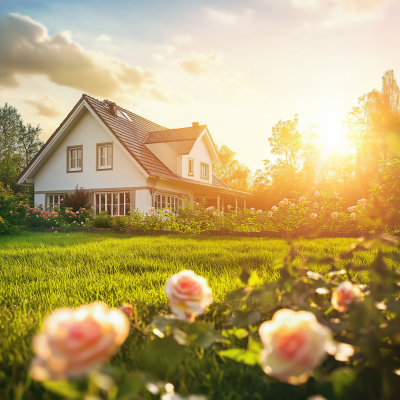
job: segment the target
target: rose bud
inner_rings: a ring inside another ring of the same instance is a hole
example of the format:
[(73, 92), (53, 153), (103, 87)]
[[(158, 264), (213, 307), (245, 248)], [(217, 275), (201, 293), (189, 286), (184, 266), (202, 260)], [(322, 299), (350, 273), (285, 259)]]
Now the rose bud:
[(312, 313), (304, 311), (297, 312), (287, 309), (281, 309), (275, 313), (271, 321), (264, 322), (259, 329), (260, 338), (264, 348), (260, 354), (260, 361), (265, 373), (272, 376), (281, 381), (296, 385), (306, 382), (313, 370), (321, 364), (326, 355), (326, 352), (332, 348), (332, 334), (330, 329), (320, 324)]
[(45, 319), (42, 332), (33, 337), (32, 344), (33, 351), (36, 355), (31, 364), (30, 371), (32, 378), (38, 381), (67, 379), (86, 375), (99, 364), (107, 362), (118, 350), (129, 334), (129, 320), (123, 312), (114, 308), (109, 308), (106, 304), (98, 302), (87, 305), (83, 305), (75, 309), (67, 308), (56, 310)]
[(251, 209), (250, 207), (250, 211), (253, 212), (256, 210), (252, 207)]
[(354, 285), (348, 281), (343, 282), (333, 291), (332, 295), (331, 302), (334, 308), (340, 312), (344, 312), (347, 311), (349, 304), (353, 302), (356, 298), (360, 296), (360, 290), (358, 286)]
[(128, 318), (131, 318), (133, 314), (133, 306), (130, 304), (125, 303), (127, 304), (122, 304), (119, 308), (119, 310), (123, 312)]
[(213, 294), (211, 289), (204, 278), (196, 275), (193, 271), (185, 270), (171, 276), (167, 281), (165, 285), (164, 290), (169, 299), (171, 309), (178, 318), (193, 322), (196, 316), (204, 313), (206, 308), (213, 302)]

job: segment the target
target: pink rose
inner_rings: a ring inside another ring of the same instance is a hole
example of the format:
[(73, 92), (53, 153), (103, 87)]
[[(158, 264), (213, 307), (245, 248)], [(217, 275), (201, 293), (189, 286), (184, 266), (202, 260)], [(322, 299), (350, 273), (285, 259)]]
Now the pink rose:
[(215, 217), (217, 215), (216, 211), (215, 213), (214, 211), (212, 215)]
[(314, 193), (315, 198), (316, 197), (318, 197), (320, 193), (317, 191)]
[(90, 208), (93, 210), (96, 208), (93, 206)]
[(10, 211), (11, 216), (13, 213), (13, 211)]
[(210, 209), (213, 210), (214, 208), (214, 206), (211, 206)]
[(268, 214), (269, 217), (272, 217), (273, 213), (272, 211), (269, 211)]
[(338, 214), (337, 212), (333, 212), (331, 215), (332, 218), (337, 218)]
[(300, 197), (299, 202), (301, 203), (305, 202), (305, 197)]
[(164, 209), (163, 212), (165, 214), (169, 212), (169, 210), (168, 209)]
[(257, 214), (261, 214), (262, 212), (262, 210), (258, 210), (257, 213)]
[(366, 203), (366, 199), (361, 199), (357, 201), (357, 204), (361, 206), (364, 206)]
[(127, 337), (130, 329), (129, 320), (123, 312), (115, 308), (110, 309), (106, 304), (98, 302), (87, 305), (83, 305), (76, 309), (64, 308), (55, 311), (46, 318), (44, 322), (43, 330), (33, 338), (32, 347), (36, 355), (30, 366), (30, 373), (33, 378), (39, 381), (61, 379), (86, 375), (97, 365), (108, 361), (118, 350)]
[(206, 208), (205, 210), (207, 213), (210, 209), (211, 208)]
[(312, 313), (304, 311), (297, 312), (287, 309), (281, 309), (274, 314), (272, 320), (265, 322), (260, 326), (259, 331), (260, 338), (264, 348), (260, 354), (260, 361), (265, 373), (274, 377), (281, 381), (296, 385), (306, 382), (313, 370), (320, 365), (325, 357), (327, 352), (332, 350), (332, 334), (330, 329), (320, 324)]
[(348, 281), (344, 281), (333, 291), (332, 295), (331, 302), (334, 308), (340, 312), (347, 311), (349, 304), (353, 302), (356, 298), (360, 296), (360, 290), (358, 286), (354, 285)]
[(42, 207), (44, 205), (40, 204), (39, 203), (39, 207)]
[(150, 211), (152, 214), (155, 210), (155, 208), (153, 207), (152, 208), (151, 206)]
[(315, 219), (317, 216), (317, 214), (316, 213), (312, 213), (310, 216), (311, 219)]
[(65, 213), (68, 214), (69, 212), (69, 210), (65, 210)]
[(356, 219), (356, 215), (354, 212), (350, 214), (350, 215), (353, 220)]
[(50, 207), (51, 206), (46, 206), (46, 209), (49, 209)]
[(319, 204), (316, 202), (314, 202), (313, 205), (314, 208), (318, 208)]
[(166, 282), (164, 290), (169, 299), (171, 309), (178, 318), (193, 322), (196, 316), (204, 313), (206, 308), (213, 302), (213, 294), (211, 289), (204, 278), (196, 275), (193, 271), (185, 270), (171, 276)]
[(276, 205), (275, 207), (274, 205), (271, 209), (272, 211), (276, 211), (277, 209)]
[(250, 211), (253, 212), (256, 210), (252, 207), (251, 209), (250, 207)]
[(39, 216), (40, 215), (36, 215), (37, 219)]
[(79, 214), (79, 211), (76, 211), (76, 214)]
[(54, 204), (54, 208), (57, 208), (59, 206), (55, 205)]
[(61, 197), (60, 201), (64, 201), (63, 197), (62, 199)]
[(230, 209), (231, 207), (231, 205), (227, 205), (227, 209)]
[(284, 201), (283, 200), (279, 202), (279, 206), (283, 206), (284, 205)]
[(199, 204), (200, 203), (196, 202), (196, 206), (199, 206)]

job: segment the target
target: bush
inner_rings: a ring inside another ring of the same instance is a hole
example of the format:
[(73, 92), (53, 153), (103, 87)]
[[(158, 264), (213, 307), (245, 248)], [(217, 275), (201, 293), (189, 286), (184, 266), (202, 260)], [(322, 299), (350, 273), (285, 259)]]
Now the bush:
[(93, 226), (96, 228), (110, 228), (111, 226), (110, 224), (112, 219), (111, 218), (105, 211), (102, 211), (96, 216), (93, 222)]
[(65, 196), (64, 202), (64, 206), (67, 207), (71, 208), (75, 211), (77, 211), (87, 205), (89, 198), (89, 191), (83, 188), (84, 187), (79, 188), (78, 185), (77, 185), (74, 191), (69, 193)]

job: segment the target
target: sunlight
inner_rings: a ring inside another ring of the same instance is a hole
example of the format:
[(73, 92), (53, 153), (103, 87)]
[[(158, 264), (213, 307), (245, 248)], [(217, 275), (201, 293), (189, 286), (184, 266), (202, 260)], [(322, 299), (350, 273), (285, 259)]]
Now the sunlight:
[(335, 153), (340, 154), (344, 154), (348, 152), (350, 148), (350, 143), (343, 125), (339, 122), (340, 123), (332, 123), (324, 125), (321, 124), (318, 130), (319, 132), (319, 138), (321, 149), (323, 159), (327, 159), (331, 155)]

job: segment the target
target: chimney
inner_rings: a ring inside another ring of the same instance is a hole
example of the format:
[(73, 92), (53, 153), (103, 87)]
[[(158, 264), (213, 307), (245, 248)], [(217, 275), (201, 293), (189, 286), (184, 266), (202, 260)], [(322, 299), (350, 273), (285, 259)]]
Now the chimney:
[(199, 122), (192, 122), (192, 127), (198, 127), (199, 126)]
[(117, 115), (117, 107), (115, 103), (108, 100), (105, 100), (104, 102), (108, 107), (111, 114), (116, 117)]

